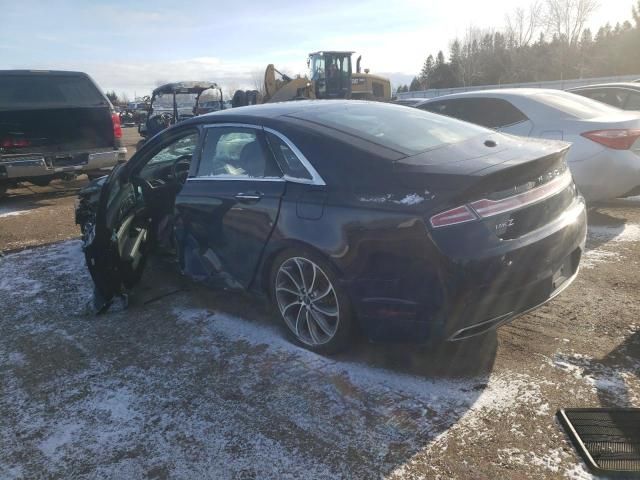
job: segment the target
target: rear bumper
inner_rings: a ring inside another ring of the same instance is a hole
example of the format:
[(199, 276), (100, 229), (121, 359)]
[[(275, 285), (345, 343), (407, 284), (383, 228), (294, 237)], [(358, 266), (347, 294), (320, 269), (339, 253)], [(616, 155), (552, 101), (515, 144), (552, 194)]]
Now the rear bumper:
[(640, 155), (631, 150), (619, 150), (605, 149), (584, 160), (569, 162), (569, 166), (575, 181), (584, 197), (590, 202), (613, 199), (623, 196), (640, 185)]
[(397, 280), (404, 285), (384, 299), (381, 294), (376, 298), (352, 297), (356, 313), (365, 332), (373, 341), (410, 341), (414, 342), (458, 340), (481, 334), (513, 320), (519, 316), (549, 301), (569, 286), (576, 276), (586, 239), (586, 211), (583, 199), (577, 196), (571, 207), (549, 224), (520, 238), (506, 241), (496, 241), (495, 235), (481, 232), (483, 225), (477, 224), (478, 231), (460, 230), (460, 234), (452, 230), (438, 232), (439, 238), (434, 238), (442, 256), (437, 260), (415, 258), (415, 267), (402, 273), (410, 282)]
[(49, 154), (45, 153), (12, 155), (8, 156), (0, 156), (0, 180), (27, 180), (33, 177), (45, 177), (70, 172), (74, 173), (98, 171), (110, 169), (117, 164), (125, 161), (127, 150), (124, 146), (115, 150), (84, 152), (72, 152)]
[[(507, 312), (492, 318), (469, 325), (458, 330), (448, 337), (447, 341), (458, 341), (477, 336), (511, 322), (519, 317), (528, 313), (542, 306), (550, 301), (561, 293), (572, 284), (577, 277), (579, 268), (578, 265), (582, 252), (580, 248), (576, 250), (574, 255), (577, 261), (573, 263), (573, 269), (569, 278), (559, 285), (553, 285), (553, 280), (550, 278), (544, 280), (535, 288), (530, 287), (522, 290), (518, 293), (527, 301), (513, 300), (513, 295), (510, 301), (499, 303), (505, 303), (508, 310), (512, 305), (517, 311)], [(551, 286), (551, 293), (548, 292)]]

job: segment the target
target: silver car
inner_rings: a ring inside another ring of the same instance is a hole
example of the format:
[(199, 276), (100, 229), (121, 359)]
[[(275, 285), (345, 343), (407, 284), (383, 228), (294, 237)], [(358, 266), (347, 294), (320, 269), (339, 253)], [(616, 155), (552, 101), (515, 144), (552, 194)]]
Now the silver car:
[(572, 144), (567, 159), (575, 181), (588, 202), (620, 197), (640, 186), (640, 116), (634, 112), (626, 112), (594, 100), (558, 90), (521, 88), (468, 92), (427, 99), (415, 107), (450, 116), (481, 125), (506, 133), (523, 136), (567, 141)]

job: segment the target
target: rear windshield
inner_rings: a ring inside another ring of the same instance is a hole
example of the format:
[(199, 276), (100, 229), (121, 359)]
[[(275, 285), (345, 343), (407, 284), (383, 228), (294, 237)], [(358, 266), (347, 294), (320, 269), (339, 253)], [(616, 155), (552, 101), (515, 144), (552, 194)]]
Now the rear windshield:
[(16, 74), (18, 75), (0, 75), (0, 109), (49, 107), (58, 106), (95, 106), (108, 103), (96, 87), (86, 76), (78, 75)]
[(605, 115), (620, 113), (619, 109), (605, 104), (595, 100), (571, 93), (560, 91), (556, 92), (535, 93), (535, 99), (546, 105), (555, 109), (566, 113), (576, 118), (583, 119), (589, 119), (599, 117)]
[(417, 154), (447, 144), (457, 143), (479, 135), (489, 133), (487, 129), (451, 118), (416, 109), (381, 103), (362, 103), (350, 102), (340, 104), (330, 108), (318, 108), (292, 114), (290, 116), (308, 120), (358, 137), (381, 146), (409, 155)]

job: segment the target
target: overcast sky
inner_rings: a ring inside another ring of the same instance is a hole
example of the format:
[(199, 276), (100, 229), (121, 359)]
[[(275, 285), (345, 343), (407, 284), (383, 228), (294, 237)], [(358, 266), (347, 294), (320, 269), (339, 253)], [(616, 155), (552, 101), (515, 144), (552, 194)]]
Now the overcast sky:
[[(213, 80), (222, 85), (225, 92), (252, 87), (255, 78), (261, 78), (268, 62), (290, 74), (305, 73), (307, 53), (324, 49), (353, 50), (363, 55), (362, 65), (375, 73), (390, 76), (393, 84), (406, 83), (418, 72), (428, 54), (447, 49), (452, 37), (462, 37), (470, 25), (485, 28), (502, 28), (506, 13), (519, 5), (527, 6), (530, 0), (358, 0), (284, 1), (280, 0), (154, 1), (95, 0), (59, 1), (2, 1), (2, 26), (0, 30), (0, 69), (15, 68), (80, 70), (91, 74), (104, 90), (143, 95), (161, 83), (180, 80)], [(630, 19), (633, 0), (600, 0), (601, 6), (589, 23), (594, 27)]]

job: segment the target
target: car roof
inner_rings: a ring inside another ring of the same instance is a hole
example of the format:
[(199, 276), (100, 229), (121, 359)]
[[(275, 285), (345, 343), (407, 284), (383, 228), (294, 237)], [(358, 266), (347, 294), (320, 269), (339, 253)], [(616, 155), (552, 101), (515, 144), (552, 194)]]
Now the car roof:
[(23, 75), (28, 74), (37, 75), (41, 75), (45, 74), (50, 75), (64, 75), (66, 76), (71, 75), (75, 75), (88, 77), (88, 73), (77, 71), (48, 70), (28, 70), (24, 69), (22, 70), (0, 70), (0, 75)]
[(368, 104), (374, 108), (378, 106), (382, 107), (390, 104), (372, 101), (350, 100), (301, 100), (299, 101), (289, 101), (264, 104), (233, 108), (211, 113), (197, 117), (189, 121), (195, 121), (198, 119), (205, 122), (208, 120), (222, 121), (229, 120), (233, 117), (242, 117), (269, 118), (273, 119), (289, 115), (294, 115), (300, 112), (304, 112), (307, 117), (312, 117), (315, 112), (321, 114), (341, 105), (352, 105), (356, 102), (362, 104)]
[(423, 97), (409, 97), (407, 98), (398, 98), (392, 101), (392, 103), (407, 102), (420, 102), (425, 100), (425, 98)]
[(589, 85), (585, 85), (568, 89), (566, 90), (569, 91), (585, 90), (589, 89), (610, 87), (617, 88), (615, 87), (622, 88), (629, 88), (635, 90), (640, 90), (640, 84), (632, 82), (617, 82), (613, 83), (605, 83)]
[(526, 97), (543, 93), (565, 93), (563, 90), (535, 88), (507, 88), (503, 89), (496, 89), (478, 90), (449, 94), (430, 98), (421, 103), (426, 103), (443, 99), (483, 97), (495, 97), (499, 98), (520, 97)]
[(160, 86), (153, 90), (152, 94), (155, 95), (167, 93), (198, 93), (205, 90), (212, 89), (219, 89), (218, 85), (214, 82), (204, 81), (182, 81), (180, 82), (176, 82), (170, 83)]

